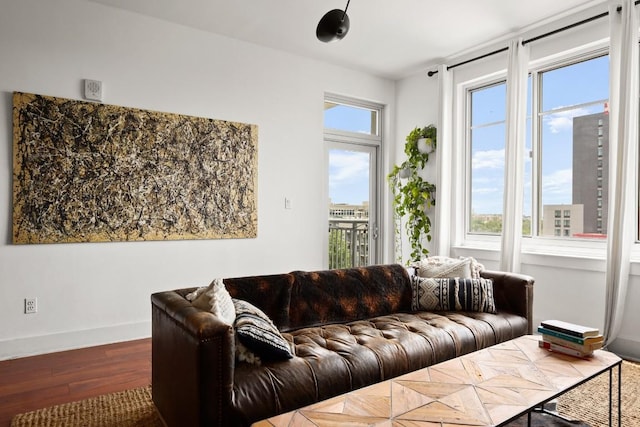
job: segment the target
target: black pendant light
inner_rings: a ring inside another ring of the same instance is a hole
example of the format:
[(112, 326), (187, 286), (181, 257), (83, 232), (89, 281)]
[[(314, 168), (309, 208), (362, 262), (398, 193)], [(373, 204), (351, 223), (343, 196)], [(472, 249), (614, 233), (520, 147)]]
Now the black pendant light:
[(332, 10), (326, 13), (319, 22), (316, 31), (316, 35), (319, 40), (323, 42), (330, 42), (340, 40), (345, 37), (349, 30), (350, 24), (349, 18), (346, 13), (349, 5), (350, 0), (348, 0), (344, 11), (337, 9)]

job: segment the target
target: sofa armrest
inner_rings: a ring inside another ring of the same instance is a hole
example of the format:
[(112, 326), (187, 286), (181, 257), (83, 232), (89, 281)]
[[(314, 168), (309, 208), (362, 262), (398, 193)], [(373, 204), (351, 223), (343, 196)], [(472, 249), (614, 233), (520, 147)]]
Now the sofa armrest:
[(224, 421), (221, 414), (229, 414), (231, 405), (233, 385), (235, 341), (232, 326), (224, 323), (211, 313), (196, 308), (180, 294), (174, 291), (156, 293), (151, 296), (152, 310), (152, 398), (166, 426), (222, 426)]
[(533, 277), (523, 274), (507, 272), (487, 270), (482, 270), (481, 277), (493, 279), (494, 285), (494, 296), (497, 310), (510, 312), (525, 317), (527, 320), (528, 335), (533, 333), (533, 289), (534, 281)]

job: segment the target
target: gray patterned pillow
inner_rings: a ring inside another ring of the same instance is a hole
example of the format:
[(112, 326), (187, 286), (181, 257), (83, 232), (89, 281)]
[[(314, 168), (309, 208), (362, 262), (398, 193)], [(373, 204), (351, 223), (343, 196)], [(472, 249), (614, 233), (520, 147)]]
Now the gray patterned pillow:
[(432, 311), (467, 311), (497, 313), (493, 294), (493, 283), (492, 279), (440, 278), (426, 278), (415, 276), (412, 279), (412, 310), (417, 311), (421, 310)]
[(249, 303), (243, 300), (233, 299), (233, 303), (235, 307), (236, 317), (234, 325), (238, 339), (247, 349), (254, 353), (262, 360), (278, 360), (289, 359), (293, 357), (289, 343), (283, 338), (279, 331), (270, 319), (260, 309)]

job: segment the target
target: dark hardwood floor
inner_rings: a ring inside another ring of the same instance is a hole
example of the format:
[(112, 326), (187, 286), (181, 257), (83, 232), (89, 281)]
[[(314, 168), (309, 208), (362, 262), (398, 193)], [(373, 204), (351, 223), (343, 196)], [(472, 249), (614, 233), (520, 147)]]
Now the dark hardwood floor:
[(139, 340), (9, 360), (0, 362), (0, 427), (9, 427), (13, 415), (45, 407), (138, 387), (149, 385), (151, 381), (151, 338)]

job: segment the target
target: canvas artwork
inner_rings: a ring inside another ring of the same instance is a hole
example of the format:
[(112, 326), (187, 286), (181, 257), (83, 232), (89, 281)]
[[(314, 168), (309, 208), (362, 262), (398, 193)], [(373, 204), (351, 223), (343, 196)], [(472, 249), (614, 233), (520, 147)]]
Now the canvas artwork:
[(13, 242), (17, 244), (43, 243), (238, 238), (253, 238), (257, 236), (257, 125), (246, 124), (17, 92), (13, 93)]

